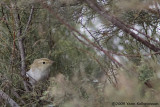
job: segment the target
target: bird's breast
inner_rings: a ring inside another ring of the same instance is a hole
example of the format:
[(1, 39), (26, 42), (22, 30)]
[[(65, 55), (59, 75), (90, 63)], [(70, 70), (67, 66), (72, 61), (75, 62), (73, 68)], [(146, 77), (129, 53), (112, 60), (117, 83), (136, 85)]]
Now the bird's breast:
[(49, 73), (49, 70), (45, 71), (45, 72), (38, 69), (34, 69), (34, 72), (32, 69), (28, 71), (27, 74), (33, 79), (37, 81), (43, 80), (43, 79), (48, 77)]

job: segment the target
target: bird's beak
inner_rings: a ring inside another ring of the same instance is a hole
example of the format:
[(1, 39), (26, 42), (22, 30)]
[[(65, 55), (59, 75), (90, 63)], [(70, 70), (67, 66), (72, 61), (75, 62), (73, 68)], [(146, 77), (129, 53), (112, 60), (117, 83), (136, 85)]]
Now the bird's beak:
[(51, 60), (52, 65), (54, 62), (56, 62)]

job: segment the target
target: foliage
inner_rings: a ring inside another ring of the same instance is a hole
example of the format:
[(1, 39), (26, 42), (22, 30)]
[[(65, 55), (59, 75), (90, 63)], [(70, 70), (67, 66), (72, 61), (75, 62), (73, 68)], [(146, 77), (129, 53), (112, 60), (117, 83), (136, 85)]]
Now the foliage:
[[(141, 42), (131, 36), (130, 33), (126, 32), (114, 23), (112, 23), (87, 4), (87, 0), (80, 1), (76, 0), (27, 0), (19, 0), (15, 1), (1, 0), (0, 17), (0, 90), (2, 90), (6, 93), (18, 104), (25, 107), (36, 106), (46, 106), (73, 107), (77, 106), (84, 107), (98, 107), (111, 106), (113, 102), (128, 102), (132, 103), (143, 102), (150, 102), (159, 103), (159, 91), (160, 87), (158, 83), (159, 79), (159, 64), (160, 60), (159, 56), (159, 52), (155, 52)], [(114, 16), (118, 21), (134, 32), (143, 39), (156, 47), (160, 47), (159, 26), (159, 1), (145, 0), (123, 0), (119, 1), (115, 0), (90, 0), (94, 3), (104, 8), (106, 13)], [(25, 78), (21, 75), (22, 71), (22, 62), (21, 51), (19, 47), (19, 41), (21, 38), (24, 47), (26, 71), (28, 70), (34, 59), (45, 57), (55, 61), (54, 65), (51, 69), (51, 74), (49, 80), (38, 84), (32, 91), (26, 92), (24, 85)], [(0, 105), (5, 106), (9, 106), (9, 104), (0, 97)], [(145, 84), (148, 82), (152, 85), (152, 89), (148, 88)], [(20, 23), (16, 22), (15, 14), (17, 15)], [(30, 23), (28, 23), (30, 16), (32, 16)], [(34, 5), (33, 14), (31, 11)], [(47, 3), (47, 7), (43, 4)], [(20, 37), (16, 36), (20, 33)]]

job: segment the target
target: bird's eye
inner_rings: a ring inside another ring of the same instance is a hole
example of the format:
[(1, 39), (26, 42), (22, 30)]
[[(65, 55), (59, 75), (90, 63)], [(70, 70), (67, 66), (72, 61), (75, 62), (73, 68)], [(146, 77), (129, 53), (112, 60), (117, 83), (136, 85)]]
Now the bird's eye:
[(42, 63), (45, 64), (45, 62)]

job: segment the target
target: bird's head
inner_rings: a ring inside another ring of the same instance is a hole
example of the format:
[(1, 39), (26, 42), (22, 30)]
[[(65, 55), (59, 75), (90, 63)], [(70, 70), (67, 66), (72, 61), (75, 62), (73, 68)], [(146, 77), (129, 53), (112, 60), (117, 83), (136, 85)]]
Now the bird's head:
[(35, 59), (32, 65), (31, 66), (30, 65), (31, 69), (35, 70), (33, 69), (38, 69), (43, 72), (44, 72), (49, 69), (51, 65), (52, 65), (54, 61), (51, 60), (47, 58), (41, 58), (39, 59)]

